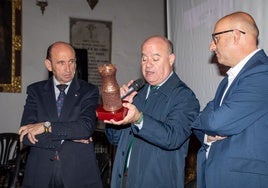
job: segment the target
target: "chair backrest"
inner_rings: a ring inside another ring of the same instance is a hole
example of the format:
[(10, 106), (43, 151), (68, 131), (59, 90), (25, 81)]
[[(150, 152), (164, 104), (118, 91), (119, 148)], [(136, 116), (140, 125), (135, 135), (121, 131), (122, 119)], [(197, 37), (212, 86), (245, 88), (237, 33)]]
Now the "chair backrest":
[(10, 188), (10, 184), (14, 184), (17, 177), (17, 170), (19, 166), (20, 154), (20, 148), (19, 135), (16, 133), (0, 133), (0, 175), (6, 178), (2, 178), (0, 186), (2, 184), (6, 184), (8, 183)]

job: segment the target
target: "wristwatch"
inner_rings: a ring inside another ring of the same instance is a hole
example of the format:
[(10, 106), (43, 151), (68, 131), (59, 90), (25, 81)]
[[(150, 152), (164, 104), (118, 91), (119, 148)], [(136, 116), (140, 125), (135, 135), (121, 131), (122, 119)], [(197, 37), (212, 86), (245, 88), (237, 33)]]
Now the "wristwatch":
[(45, 121), (47, 122), (44, 122), (43, 127), (44, 125), (44, 132), (47, 133), (49, 132), (49, 128), (51, 127), (51, 123), (49, 121)]

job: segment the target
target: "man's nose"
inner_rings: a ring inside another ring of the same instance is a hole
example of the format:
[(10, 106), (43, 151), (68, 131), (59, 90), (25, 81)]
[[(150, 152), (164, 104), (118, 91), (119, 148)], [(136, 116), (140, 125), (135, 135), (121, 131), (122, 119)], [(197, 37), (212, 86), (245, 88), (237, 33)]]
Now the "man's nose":
[(68, 62), (66, 65), (66, 71), (69, 72), (70, 72), (71, 68), (70, 66), (71, 66)]
[(152, 59), (148, 59), (148, 61), (146, 63), (146, 67), (151, 67), (153, 64), (153, 60)]
[(211, 41), (209, 48), (210, 51), (215, 51), (216, 47), (215, 43), (213, 42), (215, 41)]

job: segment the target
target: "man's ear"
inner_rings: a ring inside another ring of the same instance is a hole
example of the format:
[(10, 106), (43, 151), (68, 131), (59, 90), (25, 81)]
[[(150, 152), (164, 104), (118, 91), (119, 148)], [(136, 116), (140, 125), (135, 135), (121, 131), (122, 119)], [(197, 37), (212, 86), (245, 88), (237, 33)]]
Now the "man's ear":
[(237, 44), (238, 44), (242, 34), (239, 30), (235, 30), (233, 31), (234, 39), (234, 43)]
[(173, 53), (169, 55), (169, 62), (171, 66), (174, 64), (175, 60), (175, 54)]
[(45, 65), (47, 69), (47, 70), (52, 72), (52, 64), (50, 60), (46, 59), (45, 61)]

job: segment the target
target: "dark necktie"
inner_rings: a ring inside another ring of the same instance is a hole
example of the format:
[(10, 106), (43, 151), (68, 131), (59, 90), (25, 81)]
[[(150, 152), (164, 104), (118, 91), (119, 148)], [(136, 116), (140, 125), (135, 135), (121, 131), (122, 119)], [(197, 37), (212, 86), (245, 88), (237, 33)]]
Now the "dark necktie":
[(68, 85), (64, 84), (60, 84), (58, 85), (57, 86), (58, 90), (59, 88), (60, 93), (56, 102), (57, 107), (57, 111), (58, 117), (60, 116), (62, 107), (63, 105), (64, 99), (66, 94), (64, 93), (66, 92), (64, 92)]
[(161, 86), (156, 86), (150, 85), (150, 90), (148, 95), (147, 98)]
[(155, 85), (157, 86), (150, 85), (150, 92), (152, 92), (158, 89), (160, 86)]

